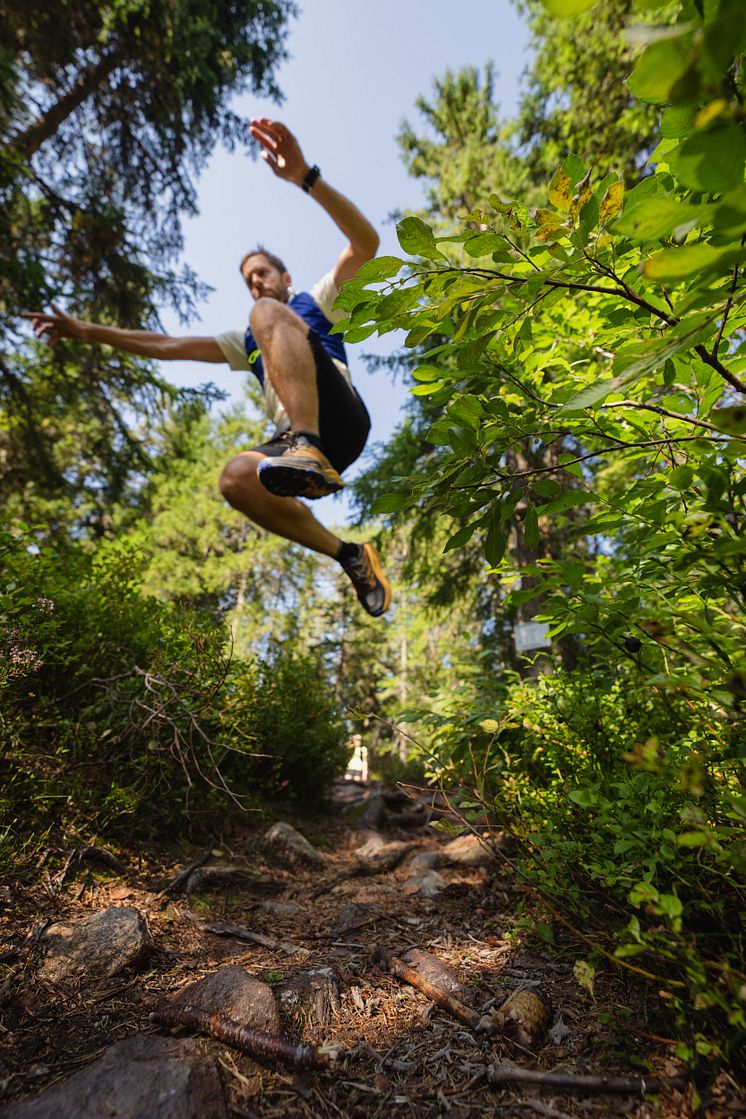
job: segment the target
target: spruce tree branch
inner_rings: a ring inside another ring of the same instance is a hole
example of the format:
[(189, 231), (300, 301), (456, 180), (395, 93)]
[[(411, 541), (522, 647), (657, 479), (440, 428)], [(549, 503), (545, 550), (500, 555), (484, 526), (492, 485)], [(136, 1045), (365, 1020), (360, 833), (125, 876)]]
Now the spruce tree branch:
[(84, 103), (116, 68), (122, 59), (120, 49), (115, 49), (100, 57), (95, 63), (80, 71), (72, 88), (47, 109), (45, 113), (31, 124), (24, 132), (18, 134), (9, 141), (6, 147), (29, 160), (49, 138), (55, 134), (61, 125), (80, 105)]

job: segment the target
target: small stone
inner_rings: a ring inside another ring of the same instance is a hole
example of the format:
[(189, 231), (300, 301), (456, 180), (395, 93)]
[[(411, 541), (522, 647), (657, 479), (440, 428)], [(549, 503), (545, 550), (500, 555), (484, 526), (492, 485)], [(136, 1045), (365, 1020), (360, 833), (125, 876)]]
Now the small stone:
[(295, 903), (287, 902), (277, 902), (270, 900), (265, 900), (259, 903), (259, 907), (264, 911), (271, 915), (281, 917), (290, 918), (299, 916), (305, 914), (305, 910), (302, 906)]
[(494, 858), (489, 849), (489, 844), (472, 833), (457, 837), (444, 847), (442, 853), (445, 859), (450, 862), (472, 867), (485, 866), (489, 865), (493, 862)]
[(414, 948), (405, 953), (401, 958), (403, 963), (417, 971), (421, 976), (435, 986), (470, 1006), (474, 999), (474, 993), (471, 989), (461, 982), (456, 973), (437, 957), (425, 951)]
[(125, 969), (141, 963), (153, 949), (153, 943), (145, 917), (134, 907), (112, 907), (85, 918), (53, 923), (45, 929), (39, 940), (40, 947), (44, 953), (44, 959), (39, 971), (40, 977), (55, 983), (68, 983), (76, 981), (86, 984), (114, 976)]
[(548, 1031), (548, 1035), (553, 1045), (559, 1048), (565, 1040), (571, 1035), (571, 1031), (565, 1023), (561, 1013), (556, 1021)]
[(270, 828), (265, 835), (265, 843), (282, 858), (292, 864), (301, 863), (318, 867), (325, 865), (325, 861), (306, 838), (289, 824), (279, 821)]
[(242, 966), (235, 964), (224, 966), (202, 979), (183, 988), (170, 998), (169, 1002), (175, 1006), (189, 1006), (213, 1014), (217, 1013), (234, 1020), (243, 1025), (275, 1035), (280, 1035), (281, 1027), (278, 1009), (273, 991), (267, 984), (250, 975)]
[(154, 1035), (140, 1035), (121, 1041), (110, 1047), (99, 1060), (65, 1080), (57, 1083), (44, 1091), (0, 1110), (1, 1119), (101, 1119), (105, 1116), (109, 1119), (227, 1119), (228, 1114), (220, 1068), (217, 1059), (203, 1054), (198, 1043), (191, 1039), (162, 1038)]
[(408, 895), (418, 894), (425, 898), (434, 898), (446, 888), (447, 883), (443, 877), (434, 870), (430, 870), (422, 874), (411, 877), (405, 881), (402, 888), (404, 893)]
[(354, 854), (361, 859), (368, 859), (379, 852), (387, 845), (387, 841), (379, 833), (372, 831), (367, 834), (364, 843), (355, 849)]
[(435, 868), (437, 866), (442, 865), (445, 860), (441, 851), (437, 850), (430, 850), (419, 852), (409, 859), (406, 865), (406, 869), (411, 870), (415, 875), (420, 875)]
[(341, 1003), (339, 975), (330, 967), (320, 967), (304, 972), (296, 973), (281, 986), (279, 996), (282, 1009), (293, 1021), (299, 1030), (301, 1038), (305, 1041), (318, 1040), (340, 1009)]

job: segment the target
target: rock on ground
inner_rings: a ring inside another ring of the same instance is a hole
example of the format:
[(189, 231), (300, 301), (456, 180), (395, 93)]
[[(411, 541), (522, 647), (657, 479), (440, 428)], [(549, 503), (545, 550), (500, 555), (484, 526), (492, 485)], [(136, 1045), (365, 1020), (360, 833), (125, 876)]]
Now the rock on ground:
[(465, 834), (454, 839), (441, 850), (443, 855), (449, 862), (472, 867), (491, 865), (494, 858), (489, 849), (489, 842), (480, 840), (478, 836), (471, 834)]
[(240, 964), (225, 965), (205, 977), (181, 989), (168, 1000), (172, 1006), (190, 1006), (211, 1014), (218, 1013), (249, 1027), (279, 1036), (281, 1032), (279, 1012), (273, 991), (267, 984), (251, 976)]
[(284, 860), (292, 863), (304, 863), (311, 866), (325, 866), (325, 861), (306, 838), (289, 824), (279, 821), (268, 830), (264, 838), (267, 845)]
[(38, 974), (43, 978), (59, 984), (81, 981), (85, 984), (114, 976), (126, 968), (141, 963), (153, 949), (153, 944), (145, 917), (134, 907), (112, 907), (85, 918), (54, 923), (43, 932), (38, 943), (45, 955)]
[(55, 1084), (38, 1095), (0, 1109), (0, 1119), (135, 1119), (227, 1119), (228, 1115), (219, 1064), (214, 1057), (204, 1055), (196, 1041), (141, 1035), (115, 1043), (99, 1060), (65, 1080)]
[(422, 874), (416, 874), (405, 881), (402, 888), (405, 895), (418, 894), (424, 898), (434, 898), (446, 888), (447, 882), (436, 870), (427, 870)]
[(406, 869), (416, 875), (421, 875), (426, 873), (443, 864), (446, 860), (440, 850), (429, 850), (416, 853), (411, 858), (407, 860)]

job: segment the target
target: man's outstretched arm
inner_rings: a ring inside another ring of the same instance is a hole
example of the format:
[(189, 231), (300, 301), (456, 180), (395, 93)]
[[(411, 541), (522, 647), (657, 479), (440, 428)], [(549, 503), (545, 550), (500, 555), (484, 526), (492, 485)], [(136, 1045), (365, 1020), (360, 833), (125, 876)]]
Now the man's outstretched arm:
[(63, 339), (68, 339), (105, 344), (134, 355), (163, 360), (192, 360), (206, 362), (225, 362), (226, 358), (213, 337), (174, 337), (150, 331), (129, 330), (101, 325), (69, 316), (53, 303), (51, 312), (26, 312), (23, 317), (31, 320), (36, 337), (54, 344)]
[[(361, 265), (375, 256), (379, 245), (379, 237), (373, 226), (354, 204), (322, 178), (317, 178), (308, 192), (329, 215), (348, 240), (335, 266), (334, 277), (337, 286), (356, 274)], [(311, 168), (305, 159), (297, 141), (291, 132), (282, 123), (264, 118), (251, 121), (251, 133), (263, 147), (262, 157), (278, 177), (301, 187)]]

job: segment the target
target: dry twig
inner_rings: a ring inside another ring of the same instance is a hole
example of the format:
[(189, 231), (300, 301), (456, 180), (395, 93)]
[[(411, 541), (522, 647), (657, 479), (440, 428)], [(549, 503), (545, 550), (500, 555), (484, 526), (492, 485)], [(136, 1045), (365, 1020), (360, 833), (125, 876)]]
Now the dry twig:
[(611, 1076), (548, 1072), (511, 1065), (489, 1066), (486, 1070), (487, 1081), (493, 1086), (514, 1083), (519, 1083), (567, 1091), (573, 1091), (587, 1094), (598, 1093), (647, 1095), (659, 1092), (665, 1088), (684, 1088), (686, 1081), (682, 1078), (650, 1079), (633, 1076)]
[(245, 1026), (230, 1018), (200, 1010), (191, 1006), (176, 1006), (161, 1004), (149, 1015), (153, 1022), (170, 1027), (191, 1027), (210, 1034), (214, 1037), (235, 1047), (252, 1057), (281, 1062), (295, 1068), (325, 1068), (340, 1056), (339, 1047), (332, 1046), (318, 1047), (308, 1044), (295, 1045), (268, 1033)]

